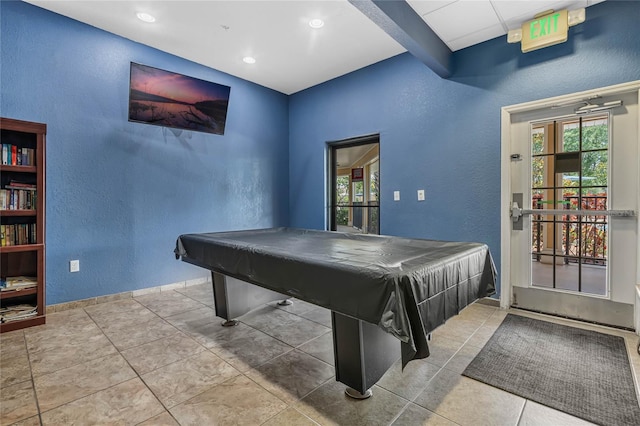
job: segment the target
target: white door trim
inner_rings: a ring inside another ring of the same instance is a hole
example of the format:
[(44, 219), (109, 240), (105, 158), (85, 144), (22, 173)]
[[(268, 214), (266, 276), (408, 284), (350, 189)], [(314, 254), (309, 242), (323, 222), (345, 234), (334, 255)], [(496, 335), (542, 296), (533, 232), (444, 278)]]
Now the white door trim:
[[(511, 271), (510, 265), (511, 261), (511, 220), (510, 216), (511, 194), (510, 156), (511, 152), (511, 114), (526, 112), (547, 108), (553, 105), (575, 102), (598, 95), (602, 97), (637, 91), (640, 98), (640, 80), (635, 81), (596, 89), (539, 100), (507, 106), (501, 108), (501, 194), (500, 201), (501, 223), (501, 260), (500, 275), (501, 279), (500, 306), (504, 309), (511, 307), (512, 286), (510, 281)], [(640, 242), (639, 240), (637, 280), (637, 284), (640, 285)], [(638, 143), (640, 147), (640, 130), (638, 136)], [(637, 219), (640, 226), (640, 214)], [(640, 167), (640, 155), (638, 161)]]

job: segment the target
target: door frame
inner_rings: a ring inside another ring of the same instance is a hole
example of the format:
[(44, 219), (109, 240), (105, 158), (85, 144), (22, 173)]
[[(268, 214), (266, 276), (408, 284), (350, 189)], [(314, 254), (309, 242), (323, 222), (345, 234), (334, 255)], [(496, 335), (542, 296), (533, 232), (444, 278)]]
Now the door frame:
[[(375, 133), (340, 140), (330, 141), (326, 142), (327, 174), (327, 181), (325, 198), (326, 202), (325, 229), (330, 231), (335, 221), (334, 197), (336, 190), (336, 182), (335, 178), (336, 160), (335, 151), (342, 148), (346, 148), (377, 143), (380, 149), (380, 133)], [(380, 202), (378, 208), (378, 220), (380, 223)], [(381, 153), (379, 148), (379, 161), (381, 161)]]
[[(501, 279), (500, 308), (507, 309), (512, 305), (511, 264), (511, 219), (510, 215), (511, 197), (511, 124), (511, 115), (548, 108), (554, 105), (577, 102), (596, 95), (604, 97), (617, 95), (636, 91), (640, 100), (640, 79), (631, 82), (538, 100), (507, 106), (501, 108), (501, 192), (500, 201), (501, 223), (501, 259), (500, 275)], [(636, 265), (636, 284), (640, 286), (640, 238), (638, 238), (638, 257)], [(640, 215), (636, 206), (638, 229), (640, 229)], [(640, 147), (640, 128), (636, 136)], [(640, 107), (638, 108), (638, 122), (640, 127)], [(640, 154), (637, 160), (640, 171)], [(636, 305), (635, 309), (637, 314), (640, 308)], [(640, 188), (640, 172), (638, 184)], [(636, 325), (637, 332), (639, 329), (637, 323)]]

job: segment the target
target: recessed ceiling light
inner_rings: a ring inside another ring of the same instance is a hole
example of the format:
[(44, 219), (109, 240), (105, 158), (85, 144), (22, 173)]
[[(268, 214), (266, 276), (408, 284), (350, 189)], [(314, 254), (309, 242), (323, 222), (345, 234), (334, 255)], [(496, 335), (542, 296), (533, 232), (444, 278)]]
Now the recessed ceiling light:
[(151, 23), (155, 22), (155, 17), (147, 13), (142, 12), (138, 12), (136, 15), (138, 18), (139, 19), (144, 22)]
[(309, 21), (309, 26), (315, 29), (321, 28), (324, 26), (324, 22), (322, 19), (316, 18)]
[(248, 64), (254, 64), (256, 61), (256, 59), (250, 56), (245, 56), (242, 61)]

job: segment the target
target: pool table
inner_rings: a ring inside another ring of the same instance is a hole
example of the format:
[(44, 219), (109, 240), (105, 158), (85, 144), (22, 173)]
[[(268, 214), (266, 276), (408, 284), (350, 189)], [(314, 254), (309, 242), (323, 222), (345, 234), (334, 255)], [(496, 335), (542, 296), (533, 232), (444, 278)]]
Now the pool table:
[(429, 357), (428, 339), (431, 331), (477, 299), (495, 293), (496, 270), (488, 247), (480, 243), (441, 241), (290, 228), (265, 229), (180, 235), (177, 240), (175, 254), (178, 259), (211, 270), (216, 314), (227, 320), (226, 325), (233, 324), (234, 319), (267, 302), (294, 297), (331, 310), (336, 373), (336, 379), (348, 386), (347, 394), (354, 397), (366, 397), (371, 394), (370, 389), (396, 360), (402, 357), (403, 368), (411, 359)]

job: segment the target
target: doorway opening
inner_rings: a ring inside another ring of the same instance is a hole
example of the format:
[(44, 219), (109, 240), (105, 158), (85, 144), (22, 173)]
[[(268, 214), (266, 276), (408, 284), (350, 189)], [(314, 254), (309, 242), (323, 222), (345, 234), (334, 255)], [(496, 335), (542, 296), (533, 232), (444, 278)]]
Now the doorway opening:
[(380, 234), (380, 166), (379, 135), (357, 138), (329, 143), (330, 163), (329, 229), (333, 231), (370, 234)]
[(638, 132), (640, 81), (627, 83), (502, 108), (502, 162), (501, 199), (506, 207), (501, 213), (501, 307), (513, 307), (623, 328), (640, 328), (639, 306), (636, 301), (636, 287), (640, 273), (640, 246), (638, 213), (640, 157)]

